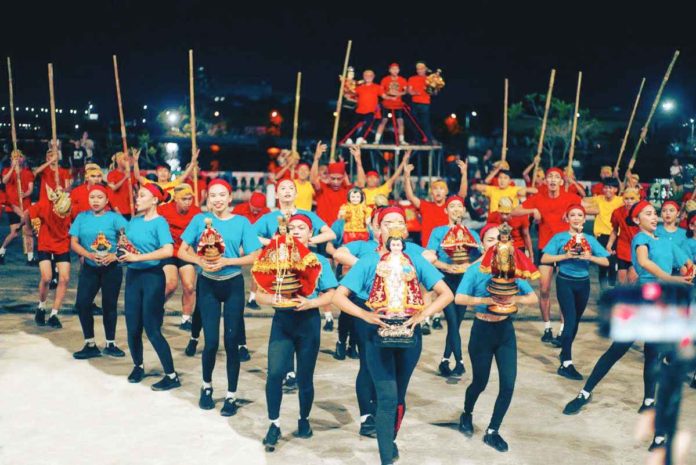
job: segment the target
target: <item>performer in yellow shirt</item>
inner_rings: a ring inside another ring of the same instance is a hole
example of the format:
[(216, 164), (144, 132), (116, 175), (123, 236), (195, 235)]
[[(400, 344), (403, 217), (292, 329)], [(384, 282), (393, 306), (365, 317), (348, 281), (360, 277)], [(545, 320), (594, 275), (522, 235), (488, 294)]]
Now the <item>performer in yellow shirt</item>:
[(373, 170), (366, 173), (366, 186), (363, 190), (367, 206), (374, 207), (375, 203), (375, 197), (381, 195), (388, 198), (392, 190), (394, 184), (401, 174), (409, 159), (412, 151), (408, 150), (405, 154), (401, 162), (391, 177), (386, 180), (383, 184), (380, 184), (380, 176), (378, 172)]
[(499, 208), (498, 203), (504, 196), (513, 200), (513, 208), (519, 205), (518, 197), (522, 197), (529, 193), (537, 193), (537, 189), (533, 187), (520, 187), (515, 185), (512, 180), (510, 174), (509, 165), (505, 162), (500, 162), (488, 178), (492, 183), (492, 178), (496, 176), (497, 185), (481, 184), (475, 184), (472, 188), (489, 198), (489, 213), (497, 212)]
[[(156, 166), (157, 181), (155, 182), (165, 193), (169, 194), (169, 198), (173, 199), (173, 191), (175, 187), (182, 183), (185, 179), (189, 177), (197, 165), (197, 161), (200, 150), (197, 150), (195, 154), (192, 157), (191, 162), (182, 174), (172, 180), (171, 168), (165, 164)], [(139, 160), (140, 150), (133, 150), (134, 171), (135, 177), (141, 185), (145, 185), (154, 182), (141, 175), (139, 167)]]
[(315, 194), (315, 191), (310, 180), (310, 165), (306, 162), (300, 162), (295, 169), (293, 166), (293, 178), (297, 192), (297, 196), (295, 201), (295, 205), (298, 209), (312, 211), (312, 206)]
[[(619, 182), (614, 178), (608, 178), (603, 181), (602, 195), (595, 195), (589, 199), (592, 204), (596, 205), (598, 213), (595, 217), (593, 233), (597, 240), (606, 248), (613, 229), (611, 221), (612, 213), (617, 209), (623, 207), (623, 198), (617, 195), (619, 188)], [(599, 281), (601, 289), (604, 290), (608, 284), (612, 286), (616, 285), (616, 278), (617, 274), (615, 253), (610, 248), (610, 263), (608, 267), (599, 267)]]

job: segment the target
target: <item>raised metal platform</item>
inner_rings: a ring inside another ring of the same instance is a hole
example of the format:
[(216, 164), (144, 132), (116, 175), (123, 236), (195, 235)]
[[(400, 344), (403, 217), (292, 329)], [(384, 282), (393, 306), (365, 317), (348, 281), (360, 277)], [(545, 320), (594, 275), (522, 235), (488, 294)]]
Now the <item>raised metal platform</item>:
[[(379, 150), (404, 150), (423, 151), (438, 150), (442, 149), (442, 145), (416, 145), (406, 144), (402, 145), (390, 144), (361, 144), (358, 146), (362, 149)], [(339, 146), (342, 148), (349, 148), (353, 145), (343, 144)]]

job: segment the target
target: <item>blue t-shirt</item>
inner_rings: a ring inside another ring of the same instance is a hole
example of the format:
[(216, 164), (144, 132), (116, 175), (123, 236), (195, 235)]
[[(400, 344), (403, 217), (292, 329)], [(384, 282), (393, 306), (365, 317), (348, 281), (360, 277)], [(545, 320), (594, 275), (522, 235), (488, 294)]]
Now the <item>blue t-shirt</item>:
[[(343, 278), (339, 283), (348, 289), (360, 299), (367, 300), (376, 274), (376, 269), (381, 257), (373, 248), (373, 252), (362, 256)], [(443, 279), (443, 274), (419, 254), (411, 254), (406, 252), (415, 267), (417, 279), (427, 290), (431, 290), (437, 282)]]
[(682, 228), (678, 227), (675, 232), (669, 232), (665, 229), (663, 224), (658, 225), (656, 230), (655, 235), (660, 238), (664, 238), (672, 242), (675, 247), (680, 249), (685, 250), (687, 246), (687, 241), (686, 230)]
[[(492, 278), (491, 274), (480, 272), (480, 261), (467, 268), (456, 291), (456, 294), (468, 295), (474, 297), (490, 297), (491, 295), (487, 288), (488, 284)], [(515, 279), (518, 287), (520, 295), (527, 295), (533, 293), (532, 287), (526, 280), (520, 279)], [(478, 305), (474, 307), (476, 313), (489, 313), (487, 305)]]
[[(566, 276), (574, 278), (583, 278), (589, 276), (589, 270), (590, 262), (586, 260), (572, 258), (558, 262), (559, 272)], [(563, 249), (566, 244), (570, 241), (573, 236), (568, 231), (555, 234), (543, 249), (543, 254), (556, 255), (562, 255), (566, 253)], [(599, 257), (609, 257), (610, 255), (602, 245), (592, 235), (582, 234), (590, 245), (592, 255)]]
[(317, 285), (314, 293), (306, 298), (311, 299), (316, 298), (320, 292), (325, 292), (338, 286), (338, 282), (332, 270), (330, 263), (327, 258), (319, 254), (315, 254), (322, 267), (321, 273), (320, 273)]
[[(436, 251), (438, 260), (444, 263), (450, 264), (454, 263), (447, 253), (441, 248), (441, 244), (445, 236), (449, 231), (451, 227), (449, 225), (445, 225), (434, 228), (431, 233), (426, 249)], [(482, 247), (479, 235), (473, 230), (469, 230), (479, 247), (479, 249), (475, 248), (469, 248), (470, 260), (472, 262), (476, 260), (481, 254), (480, 247)]]
[(648, 247), (648, 258), (652, 261), (663, 271), (668, 274), (672, 273), (673, 269), (679, 268), (686, 263), (686, 254), (673, 246), (673, 243), (666, 239), (654, 238), (642, 231), (635, 235), (631, 242), (632, 258), (632, 263), (637, 274), (639, 283), (653, 282), (658, 280), (656, 277), (641, 267), (637, 260), (636, 249), (640, 246), (644, 245)]
[(686, 248), (685, 252), (688, 254), (688, 258), (693, 262), (695, 262), (696, 260), (696, 238), (692, 237), (693, 238), (687, 238), (686, 243)]
[[(108, 211), (104, 212), (100, 215), (96, 216), (93, 211), (89, 210), (77, 215), (70, 228), (69, 235), (78, 238), (80, 245), (90, 252), (95, 252), (90, 248), (99, 233), (103, 233), (111, 245), (109, 253), (115, 253), (117, 248), (118, 234), (121, 228), (126, 228), (128, 224), (127, 220), (121, 215), (112, 211)], [(91, 260), (85, 259), (88, 265), (95, 267), (99, 265)]]
[[(268, 239), (272, 238), (277, 233), (278, 227), (278, 218), (284, 215), (278, 210), (276, 211), (272, 211), (264, 215), (254, 223), (253, 228), (258, 236)], [(311, 220), (313, 228), (313, 236), (320, 234), (322, 227), (326, 226), (326, 223), (313, 212), (299, 209), (297, 209), (295, 213), (307, 216)]]
[[(376, 252), (379, 245), (377, 241), (373, 240), (367, 241), (354, 241), (344, 245), (355, 258), (359, 259), (368, 254)], [(416, 243), (406, 240), (404, 248), (404, 253), (413, 258), (414, 255), (421, 257), (425, 249)]]
[[(221, 219), (212, 213), (198, 213), (191, 221), (181, 236), (182, 241), (194, 248), (194, 254), (201, 236), (206, 228), (205, 219), (212, 218), (212, 227), (219, 232), (225, 242), (225, 250), (222, 256), (226, 258), (240, 258), (240, 247), (247, 256), (262, 247), (254, 229), (248, 219), (240, 215), (234, 215), (227, 219)], [(241, 273), (241, 266), (226, 266), (213, 273), (199, 270), (205, 276), (215, 279), (224, 279)]]
[[(142, 254), (146, 254), (157, 250), (168, 244), (174, 244), (167, 221), (163, 217), (159, 216), (146, 221), (143, 216), (136, 216), (131, 219), (126, 228), (126, 236), (137, 250)], [(152, 260), (148, 261), (128, 263), (128, 267), (132, 269), (145, 269), (154, 267), (160, 265), (161, 260)]]

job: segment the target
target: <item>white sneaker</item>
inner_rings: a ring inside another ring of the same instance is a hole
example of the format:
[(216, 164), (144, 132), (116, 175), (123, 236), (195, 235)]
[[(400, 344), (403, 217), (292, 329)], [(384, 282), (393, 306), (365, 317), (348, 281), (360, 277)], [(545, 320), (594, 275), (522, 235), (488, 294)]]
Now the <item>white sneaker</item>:
[(400, 136), (399, 141), (401, 145), (406, 145), (406, 141), (404, 136)]
[(359, 145), (366, 144), (367, 142), (363, 137), (359, 137), (356, 141), (356, 144)]
[(381, 139), (382, 134), (376, 134), (374, 141), (374, 144), (379, 144)]
[(346, 145), (354, 145), (354, 143), (352, 139), (350, 138), (348, 138), (345, 142)]

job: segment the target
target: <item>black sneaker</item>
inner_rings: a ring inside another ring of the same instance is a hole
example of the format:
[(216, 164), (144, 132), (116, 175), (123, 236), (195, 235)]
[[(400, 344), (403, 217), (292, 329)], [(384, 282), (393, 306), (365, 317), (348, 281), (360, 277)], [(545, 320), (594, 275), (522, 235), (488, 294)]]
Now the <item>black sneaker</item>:
[(333, 319), (329, 320), (326, 320), (324, 325), (323, 327), (323, 331), (328, 332), (332, 332), (334, 328), (334, 324)]
[(292, 435), (299, 438), (307, 439), (313, 437), (313, 433), (308, 419), (298, 419), (298, 430)]
[(396, 442), (393, 442), (393, 447), (392, 462), (395, 462), (399, 460), (400, 456), (399, 455), (399, 451)]
[(58, 281), (56, 278), (52, 278), (49, 284), (49, 290), (54, 290), (56, 289), (58, 285)]
[(35, 257), (30, 260), (27, 260), (26, 265), (29, 266), (37, 267), (38, 265), (38, 261), (36, 257)]
[(567, 367), (561, 364), (557, 371), (558, 374), (566, 378), (573, 380), (582, 380), (583, 376), (576, 370), (573, 364), (571, 364)]
[(508, 445), (496, 430), (491, 433), (486, 433), (483, 438), (483, 442), (496, 450), (500, 452), (508, 452)]
[(138, 366), (135, 366), (130, 374), (129, 374), (127, 379), (129, 383), (140, 383), (144, 377), (144, 369)]
[(421, 329), (422, 335), (430, 335), (431, 333), (431, 328), (429, 323), (425, 322), (423, 323), (422, 324)]
[(458, 429), (463, 434), (467, 437), (470, 438), (473, 436), (474, 430), (472, 414), (466, 413), (462, 413), (460, 417)]
[(102, 354), (98, 347), (94, 344), (90, 345), (91, 344), (85, 344), (83, 348), (79, 351), (73, 353), (73, 357), (78, 360), (83, 360), (98, 357), (100, 357)]
[(185, 355), (189, 357), (193, 357), (196, 353), (196, 352), (198, 341), (193, 339), (190, 339), (186, 348), (185, 349)]
[(449, 365), (449, 360), (442, 360), (439, 365), (438, 369), (441, 376), (445, 377), (449, 377), (452, 372)]
[(696, 375), (695, 375), (690, 384), (690, 386), (692, 389), (696, 389)]
[(226, 398), (220, 412), (221, 416), (228, 417), (234, 416), (238, 410), (238, 404), (236, 399)]
[(102, 352), (105, 356), (106, 355), (113, 357), (121, 358), (125, 356), (125, 355), (124, 351), (123, 351), (113, 343), (108, 343), (105, 347)]
[(376, 436), (376, 425), (375, 420), (373, 415), (368, 415), (364, 422), (361, 423), (359, 433), (362, 436), (373, 438), (377, 437)]
[(294, 376), (286, 376), (285, 381), (284, 379), (283, 386), (284, 392), (289, 393), (293, 392), (297, 390), (297, 386), (296, 377)]
[(6, 255), (2, 254), (0, 256), (0, 265), (5, 264), (5, 256)]
[(580, 393), (577, 397), (568, 403), (563, 410), (563, 414), (568, 415), (572, 415), (576, 414), (581, 410), (583, 406), (590, 402), (592, 397), (592, 393), (586, 398)]
[(665, 436), (661, 436), (655, 435), (648, 449), (649, 452), (652, 452), (653, 450), (666, 447), (666, 440)]
[(461, 362), (457, 362), (454, 369), (451, 372), (450, 376), (454, 378), (461, 378), (465, 372), (465, 368), (463, 364)]
[(648, 411), (655, 408), (655, 402), (654, 400), (648, 404), (645, 399), (644, 399), (641, 405), (638, 410), (639, 415), (640, 414), (646, 411)]
[(437, 317), (435, 317), (434, 319), (433, 317), (432, 328), (434, 330), (442, 330), (443, 328), (443, 326), (441, 322), (441, 318)]
[(352, 344), (348, 346), (347, 355), (350, 359), (359, 359), (359, 350), (357, 346), (358, 345)]
[(165, 391), (177, 388), (181, 386), (181, 384), (177, 374), (176, 373), (174, 378), (170, 378), (167, 374), (158, 382), (152, 385), (151, 388), (154, 391)]
[(215, 407), (215, 403), (212, 397), (213, 389), (209, 388), (201, 387), (200, 391), (199, 404), (199, 408), (206, 410), (211, 410)]
[(37, 308), (34, 319), (36, 324), (39, 326), (45, 326), (46, 324), (46, 311), (42, 309)]
[(333, 357), (337, 360), (345, 360), (346, 356), (346, 346), (345, 342), (337, 341), (336, 346), (335, 353), (334, 351)]
[(251, 360), (251, 357), (248, 348), (245, 346), (240, 346), (238, 349), (240, 360), (242, 362), (247, 362)]
[(560, 333), (555, 336), (550, 342), (551, 345), (556, 348), (561, 348), (562, 346), (562, 339), (561, 341), (562, 334)]
[(58, 315), (51, 315), (46, 324), (51, 327), (55, 329), (61, 329), (62, 325), (60, 321), (57, 316)]
[(187, 321), (182, 321), (180, 325), (179, 324), (179, 329), (181, 330), (190, 332), (192, 327), (192, 323), (191, 320), (185, 320)]
[(546, 343), (551, 343), (553, 339), (552, 329), (548, 328), (549, 329), (545, 329), (543, 334), (541, 338), (541, 342)]
[(273, 452), (281, 436), (281, 431), (279, 427), (272, 423), (269, 428), (265, 437), (262, 442), (267, 452)]
[(261, 307), (260, 307), (256, 301), (257, 300), (251, 300), (247, 302), (246, 307), (253, 310), (260, 310)]

